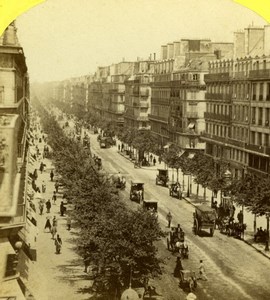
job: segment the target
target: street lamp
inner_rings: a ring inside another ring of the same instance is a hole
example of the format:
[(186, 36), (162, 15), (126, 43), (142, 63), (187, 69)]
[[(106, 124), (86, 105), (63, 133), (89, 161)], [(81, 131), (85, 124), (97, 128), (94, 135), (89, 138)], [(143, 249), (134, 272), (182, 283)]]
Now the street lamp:
[(267, 226), (267, 233), (266, 240), (265, 251), (269, 251), (269, 222), (270, 212), (266, 212)]

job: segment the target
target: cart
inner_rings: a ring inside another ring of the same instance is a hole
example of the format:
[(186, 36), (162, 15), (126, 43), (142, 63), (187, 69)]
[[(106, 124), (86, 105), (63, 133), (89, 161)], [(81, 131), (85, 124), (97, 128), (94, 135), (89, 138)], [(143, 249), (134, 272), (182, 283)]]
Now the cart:
[(167, 185), (169, 181), (168, 170), (166, 169), (158, 169), (158, 173), (156, 177), (156, 185), (158, 185), (167, 186)]
[(155, 200), (143, 200), (143, 208), (146, 210), (152, 212), (150, 213), (156, 217), (158, 216), (157, 214), (158, 206), (158, 202)]
[(181, 186), (179, 182), (170, 182), (172, 183), (168, 183), (169, 189), (169, 195), (173, 197), (176, 197), (178, 199), (182, 199), (182, 191)]
[(142, 200), (144, 200), (144, 183), (143, 183), (139, 181), (131, 181), (130, 198), (131, 201), (135, 201), (139, 203), (141, 203)]
[(197, 206), (193, 215), (194, 219), (194, 223), (193, 228), (195, 235), (201, 234), (201, 230), (209, 229), (210, 231), (210, 235), (213, 236), (214, 234), (216, 219), (216, 213), (215, 209), (212, 208), (204, 204), (203, 205)]

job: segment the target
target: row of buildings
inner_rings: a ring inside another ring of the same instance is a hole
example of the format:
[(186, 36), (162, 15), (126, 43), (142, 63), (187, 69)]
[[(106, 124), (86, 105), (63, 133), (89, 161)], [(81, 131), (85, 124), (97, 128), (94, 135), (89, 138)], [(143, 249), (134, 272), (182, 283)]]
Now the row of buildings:
[(222, 160), (228, 163), (234, 176), (241, 177), (247, 172), (254, 172), (261, 175), (269, 174), (270, 136), (269, 124), (270, 114), (270, 26), (256, 27), (252, 25), (242, 31), (235, 32), (233, 43), (213, 42), (209, 39), (184, 39), (161, 46), (161, 52), (160, 59), (156, 59), (155, 53), (146, 60), (139, 59), (133, 62), (122, 62), (104, 67), (99, 67), (94, 75), (90, 75), (47, 84), (42, 87), (48, 96), (50, 90), (54, 99), (68, 103), (72, 108), (81, 110), (113, 122), (119, 126), (132, 127), (140, 129), (150, 129), (157, 137), (161, 147), (167, 148), (172, 143), (177, 144), (182, 150), (182, 155), (188, 155), (201, 150), (216, 160)]
[(27, 275), (27, 264), (35, 259), (35, 243), (30, 240), (33, 228), (35, 228), (36, 224), (30, 215), (35, 213), (29, 204), (28, 166), (29, 158), (29, 119), (30, 115), (29, 92), (29, 82), (27, 66), (23, 50), (17, 39), (16, 28), (13, 21), (7, 28), (0, 38), (0, 299), (25, 299), (27, 289), (19, 271), (23, 271)]

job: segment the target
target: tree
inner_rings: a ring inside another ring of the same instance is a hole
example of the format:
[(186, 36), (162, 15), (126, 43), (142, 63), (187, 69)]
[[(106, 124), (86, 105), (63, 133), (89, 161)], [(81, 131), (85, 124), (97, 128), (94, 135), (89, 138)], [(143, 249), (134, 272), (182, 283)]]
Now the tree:
[(145, 210), (130, 211), (119, 198), (118, 192), (95, 168), (92, 160), (80, 144), (66, 137), (54, 118), (48, 115), (47, 111), (39, 106), (40, 113), (44, 129), (48, 134), (49, 142), (53, 149), (56, 169), (61, 176), (61, 180), (70, 200), (74, 205), (73, 217), (79, 228), (78, 251), (83, 257), (87, 256), (98, 269), (95, 285), (100, 294), (106, 299), (114, 299), (114, 295), (119, 295), (122, 288), (127, 285), (131, 268), (141, 278), (148, 278), (160, 272), (159, 261), (156, 256), (157, 252), (155, 242), (164, 235), (156, 218)]

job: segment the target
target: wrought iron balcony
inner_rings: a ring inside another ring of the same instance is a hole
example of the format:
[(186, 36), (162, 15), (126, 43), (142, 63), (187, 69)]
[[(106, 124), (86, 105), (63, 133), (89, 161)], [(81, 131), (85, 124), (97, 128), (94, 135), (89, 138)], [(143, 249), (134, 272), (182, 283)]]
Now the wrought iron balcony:
[(270, 77), (270, 69), (265, 69), (261, 70), (251, 70), (249, 73), (249, 78), (252, 79), (269, 79)]

